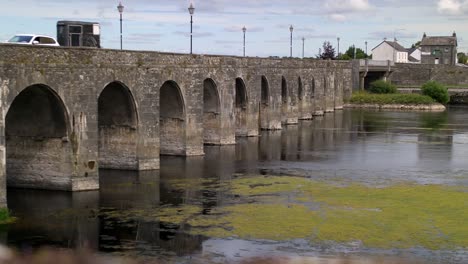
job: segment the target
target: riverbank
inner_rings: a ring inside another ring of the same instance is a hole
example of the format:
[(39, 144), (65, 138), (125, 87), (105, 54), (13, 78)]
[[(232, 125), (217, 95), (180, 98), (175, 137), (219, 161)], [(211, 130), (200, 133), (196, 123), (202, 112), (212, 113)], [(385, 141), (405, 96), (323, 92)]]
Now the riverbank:
[(446, 107), (443, 105), (438, 103), (428, 104), (379, 104), (375, 103), (375, 104), (370, 103), (362, 104), (353, 103), (349, 103), (344, 105), (344, 108), (351, 108), (355, 109), (359, 108), (364, 109), (378, 109), (401, 110), (408, 110), (431, 111), (445, 111)]
[(346, 108), (354, 108), (377, 109), (404, 110), (412, 110), (435, 111), (444, 111), (447, 109), (444, 105), (437, 102), (432, 98), (428, 96), (417, 94), (403, 94), (399, 93), (383, 94), (376, 94), (364, 92), (355, 92), (349, 100), (344, 106)]

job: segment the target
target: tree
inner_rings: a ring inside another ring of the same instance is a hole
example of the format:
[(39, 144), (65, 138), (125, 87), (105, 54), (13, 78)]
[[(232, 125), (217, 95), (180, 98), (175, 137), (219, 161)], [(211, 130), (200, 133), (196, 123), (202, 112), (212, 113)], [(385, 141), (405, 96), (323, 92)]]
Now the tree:
[(325, 41), (323, 44), (323, 51), (320, 55), (319, 58), (324, 59), (335, 59), (335, 50), (332, 45), (331, 45), (329, 41)]
[(458, 62), (459, 63), (463, 64), (467, 64), (468, 60), (468, 58), (467, 54), (461, 52), (457, 54)]
[(417, 41), (416, 43), (412, 44), (411, 48), (418, 48), (420, 46), (421, 42), (422, 41)]
[[(339, 59), (344, 60), (349, 60), (354, 59), (354, 47), (352, 46), (350, 46), (346, 51), (345, 53), (341, 55)], [(356, 48), (356, 59), (364, 59), (369, 57), (362, 49), (358, 48)]]

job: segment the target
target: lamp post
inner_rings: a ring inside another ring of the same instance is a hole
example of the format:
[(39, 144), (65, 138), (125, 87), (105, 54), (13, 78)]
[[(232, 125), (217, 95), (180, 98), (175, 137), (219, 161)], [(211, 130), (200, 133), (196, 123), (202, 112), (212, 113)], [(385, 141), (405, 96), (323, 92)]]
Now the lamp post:
[(340, 53), (340, 37), (337, 37), (337, 56), (339, 59)]
[(195, 9), (192, 2), (191, 1), (189, 8), (188, 6), (188, 10), (190, 14), (190, 45), (190, 54), (192, 54), (192, 48), (193, 28), (193, 16)]
[(243, 34), (243, 54), (244, 58), (246, 56), (245, 49), (246, 33), (247, 29), (245, 26), (242, 28)]
[(292, 59), (292, 45), (293, 31), (294, 29), (292, 25), (291, 25), (289, 29), (290, 31), (290, 56)]
[(305, 37), (302, 37), (302, 58), (304, 58), (305, 52)]
[(122, 33), (122, 16), (124, 9), (124, 7), (120, 1), (119, 4), (117, 7), (118, 11), (120, 14), (120, 48), (122, 51), (123, 46)]
[(353, 51), (354, 49), (353, 59), (356, 59), (356, 49), (354, 43), (353, 46)]
[(368, 51), (367, 47), (368, 43), (369, 42), (365, 41), (365, 47), (366, 55), (366, 59), (368, 56)]

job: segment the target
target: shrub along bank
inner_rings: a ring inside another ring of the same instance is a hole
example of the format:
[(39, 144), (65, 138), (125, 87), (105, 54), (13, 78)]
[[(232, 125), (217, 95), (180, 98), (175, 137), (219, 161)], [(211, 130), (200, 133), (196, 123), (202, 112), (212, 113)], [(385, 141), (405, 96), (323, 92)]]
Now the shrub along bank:
[(353, 93), (352, 97), (350, 98), (348, 107), (375, 108), (402, 109), (427, 110), (443, 110), (446, 108), (442, 105), (448, 102), (449, 98), (447, 89), (443, 86), (435, 82), (428, 82), (422, 86), (423, 95), (417, 94), (402, 94), (398, 93), (396, 87), (390, 83), (382, 80), (379, 80), (372, 83), (369, 88), (370, 92), (359, 92)]

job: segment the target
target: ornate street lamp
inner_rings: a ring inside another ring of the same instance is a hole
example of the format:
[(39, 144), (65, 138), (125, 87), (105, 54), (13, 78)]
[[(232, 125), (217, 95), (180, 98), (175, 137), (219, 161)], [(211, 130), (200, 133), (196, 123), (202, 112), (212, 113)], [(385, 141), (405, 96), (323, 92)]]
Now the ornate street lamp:
[(122, 42), (123, 44), (122, 35), (122, 16), (124, 9), (124, 7), (120, 1), (119, 4), (117, 7), (118, 11), (120, 14), (120, 47), (121, 51), (123, 47)]
[(192, 46), (193, 30), (193, 16), (195, 9), (192, 2), (191, 1), (189, 8), (188, 6), (188, 10), (190, 14), (191, 19), (190, 22), (190, 54), (192, 54)]
[(242, 28), (243, 34), (243, 55), (245, 58), (246, 53), (245, 55), (245, 46), (246, 34), (247, 28), (245, 26)]
[(365, 45), (366, 57), (367, 59), (368, 53), (367, 55), (368, 50), (367, 47), (368, 43), (369, 42), (365, 41)]
[(304, 58), (305, 52), (305, 37), (302, 37), (302, 58)]
[(294, 29), (292, 25), (291, 25), (289, 29), (290, 31), (290, 56), (292, 59), (292, 47), (293, 31)]
[(340, 55), (340, 37), (337, 37), (337, 44), (338, 42), (337, 49), (337, 56), (339, 59)]

